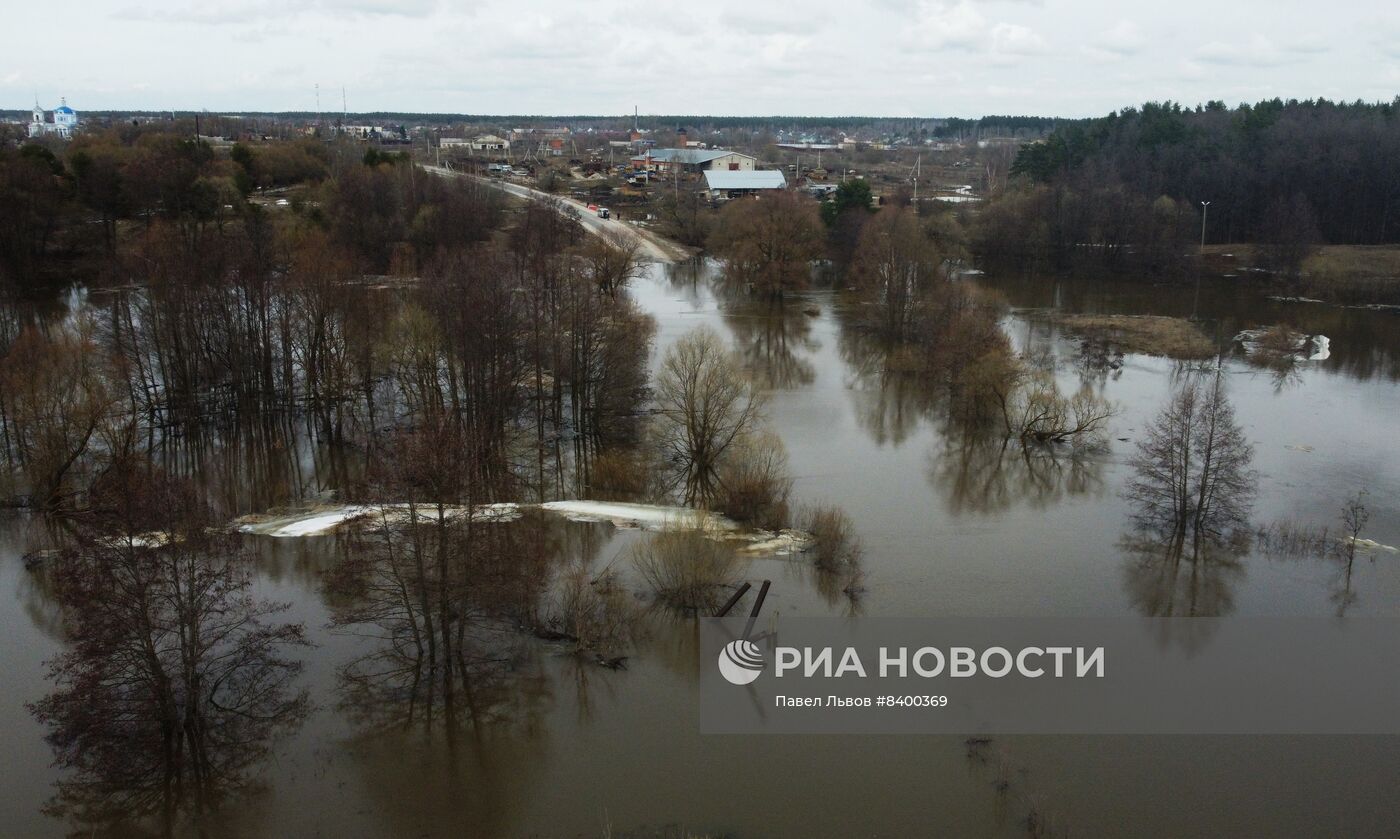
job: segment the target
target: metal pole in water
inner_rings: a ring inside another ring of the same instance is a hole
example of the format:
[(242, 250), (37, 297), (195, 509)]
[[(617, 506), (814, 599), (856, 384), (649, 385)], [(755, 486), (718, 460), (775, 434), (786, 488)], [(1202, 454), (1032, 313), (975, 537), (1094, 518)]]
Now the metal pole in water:
[(756, 621), (762, 608), (771, 584), (771, 580), (764, 580), (753, 605), (744, 632), (743, 637), (748, 638), (751, 634)]
[(725, 617), (733, 607), (751, 587), (750, 583), (746, 581), (739, 587), (731, 597), (720, 609), (714, 617)]

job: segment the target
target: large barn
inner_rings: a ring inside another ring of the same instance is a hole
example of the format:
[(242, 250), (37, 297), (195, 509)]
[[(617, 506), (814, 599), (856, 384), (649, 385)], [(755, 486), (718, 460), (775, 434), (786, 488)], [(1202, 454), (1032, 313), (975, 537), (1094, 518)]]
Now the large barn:
[(709, 170), (704, 172), (706, 187), (713, 199), (735, 198), (759, 192), (781, 190), (787, 186), (784, 174), (780, 171), (772, 170), (751, 170), (747, 171)]
[(755, 169), (756, 157), (729, 150), (716, 149), (663, 148), (650, 150), (632, 158), (633, 168), (661, 173), (675, 171), (678, 167), (682, 172), (727, 171), (750, 171)]

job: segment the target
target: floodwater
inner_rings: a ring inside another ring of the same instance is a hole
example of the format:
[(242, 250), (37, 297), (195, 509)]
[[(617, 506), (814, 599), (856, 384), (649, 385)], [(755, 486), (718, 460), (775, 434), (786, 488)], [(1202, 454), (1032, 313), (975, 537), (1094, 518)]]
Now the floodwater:
[[(299, 651), (312, 710), (248, 770), (250, 786), (205, 826), (210, 836), (603, 837), (695, 834), (746, 837), (879, 836), (1025, 836), (1028, 801), (1072, 836), (1391, 836), (1400, 818), (1400, 737), (1008, 737), (993, 741), (990, 761), (969, 758), (961, 737), (700, 736), (695, 721), (695, 634), (689, 621), (659, 619), (623, 671), (604, 669), (536, 643), (510, 677), (485, 689), (507, 697), (490, 716), (451, 720), (404, 713), (391, 691), (349, 694), (340, 675), (347, 665), (372, 651), (377, 638), (330, 629), (336, 604), (323, 583), (346, 538), (335, 534), (288, 539), (249, 536), (259, 553), (258, 594), (290, 603), (289, 619), (305, 622), (313, 647)], [(1152, 615), (1163, 597), (1122, 546), (1131, 509), (1123, 494), (1132, 442), (1167, 396), (1178, 372), (1172, 361), (1130, 354), (1116, 371), (1082, 366), (1079, 343), (1034, 311), (1190, 315), (1193, 308), (1225, 343), (1240, 329), (1282, 322), (1331, 338), (1331, 357), (1279, 372), (1231, 355), (1223, 368), (1261, 476), (1254, 521), (1288, 520), (1335, 527), (1343, 499), (1364, 488), (1372, 514), (1366, 537), (1400, 546), (1400, 453), (1395, 445), (1400, 403), (1400, 313), (1271, 301), (1218, 283), (1195, 289), (1047, 279), (985, 281), (1013, 305), (1006, 325), (1016, 345), (1051, 365), (1064, 386), (1088, 383), (1118, 405), (1107, 451), (1077, 458), (1027, 457), (960, 437), (915, 383), (889, 377), (844, 329), (836, 295), (816, 290), (780, 308), (721, 302), (706, 265), (659, 266), (633, 286), (634, 297), (658, 320), (657, 351), (702, 323), (717, 328), (772, 386), (768, 413), (791, 458), (796, 501), (837, 503), (852, 517), (865, 549), (866, 591), (857, 608), (864, 615)], [(50, 691), (43, 662), (63, 648), (54, 603), (20, 558), (44, 524), (17, 515), (0, 534), (1, 720), (5, 754), (0, 816), (5, 836), (64, 836), (80, 827), (42, 813), (60, 777), (42, 727), (24, 707)], [(1186, 605), (1197, 615), (1334, 615), (1340, 569), (1334, 562), (1249, 553)], [(244, 514), (335, 487), (336, 462), (323, 452), (296, 450), (269, 465), (255, 457), (206, 480), (224, 482), (229, 505)], [(851, 604), (821, 591), (800, 561), (754, 558), (746, 577), (775, 581), (766, 609), (785, 615), (847, 614)], [(1356, 562), (1346, 614), (1400, 616), (1400, 556), (1383, 552)], [(604, 524), (554, 522), (601, 567), (645, 535)], [(1010, 767), (1011, 794), (996, 791), (994, 763)]]

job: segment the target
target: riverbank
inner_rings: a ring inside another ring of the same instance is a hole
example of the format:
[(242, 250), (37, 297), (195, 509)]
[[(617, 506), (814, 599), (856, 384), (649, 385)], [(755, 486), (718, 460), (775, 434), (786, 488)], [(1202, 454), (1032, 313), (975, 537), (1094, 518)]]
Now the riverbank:
[(1304, 261), (1299, 277), (1287, 277), (1271, 273), (1259, 266), (1254, 246), (1246, 244), (1209, 245), (1205, 250), (1207, 270), (1226, 278), (1244, 278), (1267, 286), (1278, 295), (1303, 298), (1340, 305), (1367, 305), (1400, 306), (1400, 246), (1327, 245), (1319, 248)]

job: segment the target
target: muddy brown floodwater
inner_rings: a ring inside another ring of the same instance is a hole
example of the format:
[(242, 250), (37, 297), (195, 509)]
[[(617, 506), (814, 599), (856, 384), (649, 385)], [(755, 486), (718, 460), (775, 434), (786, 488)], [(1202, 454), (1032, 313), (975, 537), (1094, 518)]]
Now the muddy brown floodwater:
[[(868, 836), (1024, 836), (1027, 800), (1072, 836), (1392, 836), (1400, 817), (1400, 737), (1005, 737), (990, 743), (989, 756), (970, 757), (961, 737), (700, 736), (695, 723), (695, 632), (687, 620), (658, 621), (625, 671), (603, 669), (536, 644), (512, 676), (481, 688), (501, 698), (490, 715), (450, 719), (405, 706), (401, 690), (347, 691), (344, 672), (381, 639), (330, 629), (335, 604), (323, 581), (346, 536), (334, 533), (291, 540), (246, 536), (258, 551), (257, 593), (291, 604), (289, 619), (305, 622), (313, 647), (298, 651), (312, 710), (247, 770), (247, 787), (208, 824), (208, 836), (591, 837), (688, 833), (759, 837)], [(1131, 510), (1122, 496), (1133, 441), (1166, 397), (1179, 371), (1170, 360), (1129, 354), (1117, 368), (1084, 363), (1080, 343), (1036, 312), (1201, 315), (1205, 331), (1227, 342), (1238, 330), (1281, 323), (1330, 338), (1330, 357), (1281, 370), (1258, 367), (1234, 351), (1224, 367), (1240, 423), (1255, 446), (1260, 485), (1253, 518), (1335, 526), (1341, 501), (1364, 488), (1373, 514), (1365, 535), (1384, 545), (1400, 545), (1400, 313), (1271, 301), (1247, 290), (1209, 283), (1196, 301), (1191, 288), (1071, 281), (977, 278), (1009, 299), (1008, 334), (1069, 388), (1087, 383), (1120, 406), (1105, 452), (1076, 458), (1029, 457), (958, 437), (916, 384), (880, 375), (880, 363), (843, 329), (841, 305), (830, 291), (813, 291), (776, 308), (717, 296), (711, 265), (654, 266), (632, 292), (659, 323), (654, 359), (677, 337), (702, 324), (716, 328), (771, 385), (769, 414), (790, 455), (798, 503), (835, 502), (849, 514), (865, 546), (864, 615), (1151, 615), (1169, 601), (1179, 610), (1211, 615), (1333, 615), (1342, 596), (1347, 614), (1400, 616), (1400, 556), (1382, 551), (1359, 563), (1345, 593), (1336, 563), (1247, 553), (1199, 591), (1166, 592), (1121, 545)], [(51, 690), (43, 663), (64, 647), (56, 609), (40, 576), (26, 570), (20, 557), (44, 522), (13, 514), (0, 534), (0, 616), (7, 640), (0, 647), (0, 724), (5, 756), (0, 798), (0, 834), (19, 837), (63, 836), (80, 827), (43, 812), (61, 778), (43, 728), (25, 708)], [(821, 591), (803, 565), (782, 557), (759, 557), (746, 576), (775, 580), (768, 608), (784, 615), (843, 614), (850, 605)], [(245, 514), (287, 499), (260, 484), (270, 467), (253, 459), (211, 477)], [(642, 535), (605, 524), (553, 523), (601, 566)], [(335, 488), (337, 462), (308, 448), (287, 456), (301, 493)], [(1001, 771), (1013, 774), (1014, 799), (994, 788)]]

